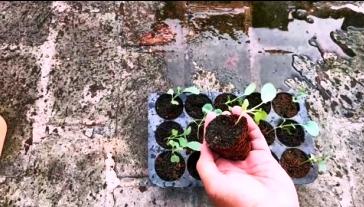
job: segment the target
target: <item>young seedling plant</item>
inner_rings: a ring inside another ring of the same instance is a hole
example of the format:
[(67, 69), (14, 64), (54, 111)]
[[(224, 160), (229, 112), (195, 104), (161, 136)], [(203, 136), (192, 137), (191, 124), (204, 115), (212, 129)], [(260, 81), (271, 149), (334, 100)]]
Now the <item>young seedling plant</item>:
[[(243, 102), (241, 97), (238, 97), (232, 100), (229, 100), (224, 104), (228, 105), (236, 101), (239, 101), (242, 108), (244, 112), (254, 115), (254, 120), (258, 125), (260, 122), (260, 120), (265, 120), (268, 115), (262, 108), (258, 108), (260, 107), (264, 104), (271, 101), (275, 98), (277, 91), (273, 84), (271, 83), (267, 83), (263, 85), (263, 86), (260, 93), (261, 93), (261, 98), (262, 102), (255, 106), (250, 109), (248, 109), (249, 103), (248, 99), (244, 99)], [(251, 94), (255, 91), (256, 87), (256, 83), (251, 83), (244, 91), (244, 92), (243, 96), (247, 96)], [(239, 122), (243, 115), (244, 114), (241, 114), (236, 122), (236, 124)]]
[(214, 109), (214, 108), (211, 104), (207, 103), (209, 104), (205, 104), (202, 108), (202, 111), (204, 115), (202, 119), (193, 120), (193, 121), (197, 126), (197, 135), (196, 135), (199, 140), (199, 131), (202, 126), (202, 124), (203, 124), (206, 117), (209, 112), (214, 112), (218, 115), (219, 115), (223, 112), (222, 111), (221, 109)]
[(326, 166), (326, 162), (328, 158), (328, 156), (326, 155), (320, 156), (316, 156), (312, 154), (311, 154), (309, 159), (305, 160), (307, 161), (302, 162), (302, 164), (309, 162), (312, 164), (317, 164), (318, 168), (318, 171), (323, 173), (324, 172), (325, 172), (327, 168)]
[(167, 145), (171, 146), (172, 150), (172, 155), (170, 159), (170, 161), (174, 163), (178, 163), (181, 161), (180, 160), (179, 156), (175, 153), (180, 152), (187, 148), (191, 149), (195, 151), (200, 151), (201, 145), (201, 143), (194, 141), (188, 142), (187, 137), (191, 132), (191, 127), (186, 128), (183, 133), (179, 134), (178, 130), (173, 129), (171, 130), (171, 134), (168, 138), (167, 136)]
[(301, 126), (311, 135), (315, 137), (318, 136), (320, 129), (319, 131), (319, 127), (317, 123), (313, 121), (309, 121), (304, 124), (292, 124), (294, 123), (286, 124), (282, 124), (285, 122), (285, 118), (280, 125), (270, 131), (275, 130), (279, 128), (281, 128), (287, 132), (288, 134), (292, 134), (292, 129), (296, 129), (296, 126), (300, 125)]
[(176, 98), (180, 96), (183, 93), (189, 93), (198, 95), (200, 92), (200, 91), (197, 87), (193, 86), (182, 89), (181, 87), (177, 87), (175, 91), (173, 88), (172, 88), (167, 91), (167, 94), (171, 95), (171, 104), (175, 105), (179, 105), (178, 101), (176, 101)]

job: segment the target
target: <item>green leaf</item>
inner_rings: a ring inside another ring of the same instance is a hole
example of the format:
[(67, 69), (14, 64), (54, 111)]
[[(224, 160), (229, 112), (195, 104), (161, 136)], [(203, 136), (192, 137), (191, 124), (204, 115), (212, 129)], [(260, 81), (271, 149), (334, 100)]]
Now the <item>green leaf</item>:
[(178, 86), (176, 89), (177, 92), (175, 93), (180, 94), (181, 92), (181, 90), (182, 88)]
[(188, 142), (187, 145), (187, 147), (195, 151), (200, 151), (201, 147), (201, 143), (196, 141), (191, 141), (193, 142)]
[(191, 132), (191, 127), (189, 126), (190, 127), (186, 128), (183, 134), (186, 136), (188, 136)]
[(192, 87), (185, 88), (183, 91), (183, 92), (188, 93), (196, 94), (196, 95), (200, 93), (200, 90), (196, 87), (194, 86), (190, 86)]
[(168, 94), (172, 95), (173, 97), (174, 91), (172, 88), (168, 90), (167, 93)]
[(184, 138), (178, 138), (179, 143), (180, 147), (185, 148), (187, 145), (188, 141)]
[(314, 136), (318, 136), (319, 132), (319, 127), (317, 123), (313, 121), (308, 121), (307, 123), (303, 125), (304, 129), (311, 135)]
[(261, 120), (265, 120), (267, 117), (268, 116), (266, 112), (260, 109), (261, 110), (256, 111), (254, 114), (254, 119), (255, 123), (259, 125), (260, 121)]
[(246, 111), (249, 105), (249, 103), (248, 99), (245, 99), (242, 104), (242, 107), (243, 111)]
[(288, 126), (286, 126), (282, 129), (284, 130), (290, 135), (292, 135), (293, 134), (290, 127)]
[(179, 102), (175, 100), (172, 99), (171, 102), (171, 104), (175, 105), (179, 105)]
[(255, 83), (251, 83), (251, 85), (250, 83), (246, 89), (245, 88), (244, 95), (249, 95), (254, 92), (256, 88), (256, 84)]
[(171, 132), (172, 136), (177, 136), (178, 134), (178, 130), (174, 129), (172, 129)]
[(277, 91), (273, 84), (271, 83), (267, 83), (264, 85), (263, 86), (261, 90), (261, 98), (263, 103), (266, 103), (273, 100), (275, 98)]
[(167, 145), (172, 146), (170, 147), (175, 148), (179, 147), (179, 145), (176, 141), (170, 140), (167, 142)]
[(317, 161), (317, 159), (315, 155), (311, 154), (309, 160), (308, 158), (309, 162), (314, 163), (318, 162)]
[(242, 105), (244, 100), (246, 99), (243, 100), (241, 97), (238, 99), (237, 100), (239, 105)]
[(203, 113), (206, 114), (212, 111), (213, 111), (213, 106), (212, 105), (208, 103), (209, 104), (205, 104), (202, 108)]
[(174, 154), (171, 156), (171, 157), (170, 161), (175, 163), (179, 163), (180, 161), (180, 159), (178, 155)]
[(326, 162), (323, 160), (321, 161), (320, 161), (317, 163), (318, 167), (318, 171), (323, 173), (324, 172), (327, 170)]
[(214, 111), (217, 115), (221, 115), (222, 114), (222, 110), (220, 109), (215, 109)]

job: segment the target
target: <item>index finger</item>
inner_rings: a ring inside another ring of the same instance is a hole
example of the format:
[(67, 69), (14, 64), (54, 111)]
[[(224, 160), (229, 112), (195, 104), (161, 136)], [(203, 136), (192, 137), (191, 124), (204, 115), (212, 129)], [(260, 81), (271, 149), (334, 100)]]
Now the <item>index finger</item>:
[(204, 123), (204, 131), (206, 131), (206, 128), (211, 121), (216, 118), (217, 114), (214, 112), (209, 112), (206, 116)]

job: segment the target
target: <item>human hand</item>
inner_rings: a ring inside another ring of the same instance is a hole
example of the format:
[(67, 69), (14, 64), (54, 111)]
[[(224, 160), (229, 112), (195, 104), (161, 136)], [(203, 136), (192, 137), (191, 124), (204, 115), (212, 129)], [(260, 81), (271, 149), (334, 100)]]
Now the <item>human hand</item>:
[[(242, 111), (241, 107), (236, 106), (232, 108), (232, 113), (238, 115), (243, 114), (248, 120), (249, 138), (251, 139), (252, 149), (247, 157), (244, 161), (233, 161), (222, 158), (218, 155), (210, 150), (204, 140), (201, 150), (201, 154), (197, 166), (198, 171), (207, 193), (216, 206), (221, 206), (225, 207), (234, 206), (254, 207), (267, 206), (292, 207), (298, 207), (299, 203), (295, 187), (290, 177), (273, 157), (263, 135), (258, 127), (249, 115)], [(207, 126), (216, 116), (215, 112), (210, 112), (205, 119), (205, 131)]]

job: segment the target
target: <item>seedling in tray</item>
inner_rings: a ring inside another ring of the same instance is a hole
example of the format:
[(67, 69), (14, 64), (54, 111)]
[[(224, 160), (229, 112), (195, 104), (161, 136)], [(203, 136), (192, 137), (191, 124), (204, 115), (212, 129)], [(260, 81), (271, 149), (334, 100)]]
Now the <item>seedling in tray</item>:
[(310, 135), (314, 136), (318, 136), (319, 132), (319, 127), (317, 123), (313, 121), (309, 121), (304, 124), (292, 124), (294, 123), (284, 124), (286, 121), (287, 120), (283, 120), (281, 124), (272, 130), (280, 128), (287, 132), (288, 134), (292, 134), (292, 130), (296, 129), (296, 126), (302, 126)]
[(205, 104), (202, 108), (202, 111), (204, 115), (202, 119), (197, 120), (193, 120), (194, 124), (195, 123), (197, 127), (196, 133), (198, 134), (195, 134), (198, 140), (200, 140), (200, 132), (199, 134), (200, 129), (204, 123), (204, 121), (206, 117), (206, 115), (210, 112), (214, 112), (218, 115), (219, 115), (223, 112), (222, 111), (221, 109), (213, 109), (215, 108), (211, 105), (213, 104), (207, 103), (209, 104)]
[(326, 170), (326, 161), (328, 158), (329, 157), (325, 155), (321, 156), (316, 156), (312, 154), (311, 154), (309, 159), (308, 159), (304, 162), (302, 164), (309, 162), (312, 164), (317, 164), (318, 168), (318, 171), (321, 172), (325, 172)]
[[(277, 91), (273, 84), (269, 83), (267, 83), (262, 87), (261, 92), (261, 98), (262, 102), (255, 106), (249, 109), (248, 110), (249, 103), (248, 99), (244, 99), (241, 104), (242, 109), (247, 113), (253, 115), (254, 119), (254, 120), (258, 125), (260, 122), (260, 120), (265, 120), (268, 116), (267, 112), (260, 108), (262, 105), (271, 101), (275, 98)], [(244, 93), (244, 97), (249, 95), (255, 91), (256, 86), (253, 82), (245, 89)], [(238, 123), (243, 115), (243, 114), (237, 119), (236, 124)], [(235, 100), (226, 102), (227, 105), (232, 102)]]
[[(247, 119), (242, 115), (238, 116), (234, 114), (226, 115), (222, 114), (210, 122), (206, 129), (205, 139), (210, 149), (214, 151), (224, 158), (234, 160), (244, 160), (250, 152), (251, 148), (251, 143), (248, 137), (248, 132)], [(239, 100), (241, 104), (242, 109), (246, 112), (253, 115), (255, 121), (259, 124), (260, 120), (266, 119), (268, 113), (258, 107), (273, 100), (276, 95), (276, 89), (270, 82), (264, 85), (261, 90), (261, 103), (260, 103), (249, 109), (248, 110), (249, 102), (245, 97), (254, 92), (256, 87), (254, 83), (251, 83), (244, 91), (245, 100), (241, 101), (242, 97), (238, 97), (232, 100), (228, 100), (225, 104), (229, 106), (230, 103), (233, 103)]]
[(196, 94), (196, 95), (200, 93), (199, 89), (197, 87), (193, 86), (186, 88), (182, 90), (182, 88), (181, 87), (177, 87), (176, 90), (172, 89), (172, 88), (167, 91), (167, 94), (171, 95), (171, 104), (175, 105), (179, 105), (179, 102), (175, 100), (177, 99), (175, 98), (179, 97), (182, 93), (187, 93)]
[(180, 160), (179, 156), (175, 153), (180, 152), (187, 148), (191, 149), (195, 151), (200, 151), (201, 145), (201, 143), (194, 141), (188, 142), (187, 137), (191, 132), (191, 127), (188, 127), (183, 133), (179, 134), (178, 130), (172, 129), (171, 132), (171, 136), (170, 136), (166, 139), (168, 139), (167, 145), (171, 146), (172, 150), (172, 155), (170, 159), (171, 162), (175, 162), (176, 163), (180, 162)]
[[(198, 174), (196, 170), (196, 165), (199, 155), (203, 134), (207, 145), (210, 149), (224, 158), (232, 160), (245, 160), (252, 148), (251, 140), (248, 135), (247, 117), (241, 116), (231, 113), (225, 113), (222, 111), (229, 111), (234, 106), (239, 106), (252, 117), (259, 127), (265, 129), (265, 135), (268, 134), (271, 152), (281, 156), (277, 159), (280, 164), (292, 178), (295, 184), (305, 184), (313, 182), (317, 176), (317, 170), (324, 171), (327, 157), (313, 156), (313, 142), (312, 137), (319, 135), (319, 127), (315, 122), (309, 121), (303, 100), (307, 93), (303, 88), (294, 94), (283, 92), (278, 93), (275, 87), (270, 83), (264, 84), (260, 91), (256, 91), (256, 85), (252, 83), (240, 94), (210, 92), (202, 95), (196, 87), (180, 88), (169, 89), (167, 93), (153, 93), (148, 100), (149, 106), (148, 117), (150, 125), (148, 129), (148, 167), (152, 182), (163, 187), (192, 187), (202, 185), (196, 181)], [(215, 112), (217, 116), (204, 128), (204, 123), (208, 112)], [(271, 119), (267, 119), (268, 114), (272, 115)], [(168, 127), (164, 127), (163, 123), (168, 123)], [(169, 126), (174, 121), (174, 125)], [(182, 126), (186, 126), (184, 131)], [(281, 116), (280, 120), (276, 119)]]

